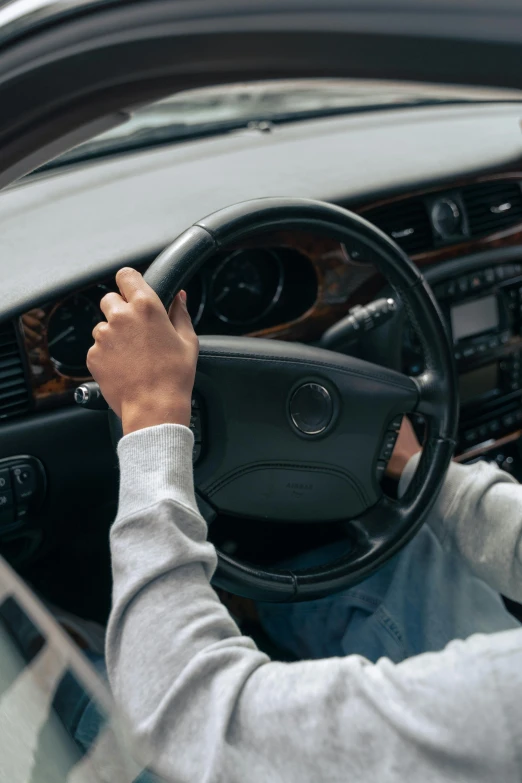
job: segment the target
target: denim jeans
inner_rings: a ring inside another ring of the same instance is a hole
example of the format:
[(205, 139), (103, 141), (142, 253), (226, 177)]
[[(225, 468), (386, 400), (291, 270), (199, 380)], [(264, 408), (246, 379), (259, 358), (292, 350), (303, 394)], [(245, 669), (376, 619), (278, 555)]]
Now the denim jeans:
[[(491, 633), (518, 627), (520, 623), (507, 612), (501, 599), (486, 583), (475, 577), (457, 553), (444, 551), (438, 539), (428, 525), (424, 525), (412, 541), (380, 570), (356, 586), (320, 600), (291, 604), (257, 604), (262, 627), (275, 644), (289, 651), (298, 659), (313, 659), (359, 654), (373, 662), (384, 656), (397, 663), (407, 658), (425, 652), (442, 650), (452, 639), (463, 639), (475, 633)], [(347, 544), (337, 543), (292, 559), (292, 568), (305, 568), (335, 560), (346, 552)]]

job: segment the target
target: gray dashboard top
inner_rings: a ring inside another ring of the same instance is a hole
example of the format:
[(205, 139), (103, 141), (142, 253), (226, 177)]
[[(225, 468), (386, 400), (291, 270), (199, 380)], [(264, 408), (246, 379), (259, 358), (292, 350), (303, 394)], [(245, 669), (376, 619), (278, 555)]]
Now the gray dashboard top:
[(122, 265), (160, 250), (196, 220), (222, 207), (246, 199), (268, 196), (308, 197), (353, 204), (380, 195), (448, 182), (461, 176), (519, 164), (522, 156), (521, 104), (488, 105), (424, 108), (371, 113), (278, 126), (269, 135), (247, 130), (222, 137), (164, 147), (41, 174), (22, 181), (0, 193), (0, 318), (8, 317), (54, 297), (70, 288), (101, 277)]

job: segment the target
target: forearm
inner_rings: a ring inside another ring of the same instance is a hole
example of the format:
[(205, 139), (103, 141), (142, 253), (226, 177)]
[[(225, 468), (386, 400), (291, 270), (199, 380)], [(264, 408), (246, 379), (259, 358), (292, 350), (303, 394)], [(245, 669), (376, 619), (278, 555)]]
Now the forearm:
[[(516, 780), (515, 753), (522, 751), (504, 729), (507, 716), (517, 724), (522, 718), (518, 693), (522, 687), (521, 637), (505, 634), (456, 644), (442, 654), (423, 656), (396, 667), (387, 660), (373, 666), (359, 656), (293, 664), (270, 663), (248, 638), (243, 637), (208, 583), (216, 562), (214, 549), (206, 540), (206, 526), (195, 508), (190, 461), (192, 438), (187, 429), (168, 426), (133, 434), (120, 443), (121, 495), (119, 515), (111, 533), (115, 596), (107, 636), (107, 661), (112, 690), (132, 725), (134, 738), (146, 760), (168, 780), (251, 783), (332, 780), (405, 780), (415, 768), (417, 777), (446, 781), (446, 764), (457, 763), (461, 781)], [(497, 685), (505, 668), (509, 673), (506, 690)]]
[[(485, 581), (495, 590), (516, 601), (522, 602), (522, 486), (504, 471), (481, 461), (469, 466), (452, 463), (436, 503), (427, 520), (444, 547), (456, 549), (476, 575)], [(401, 478), (399, 493), (403, 493), (415, 470), (418, 460), (417, 456), (410, 460)]]

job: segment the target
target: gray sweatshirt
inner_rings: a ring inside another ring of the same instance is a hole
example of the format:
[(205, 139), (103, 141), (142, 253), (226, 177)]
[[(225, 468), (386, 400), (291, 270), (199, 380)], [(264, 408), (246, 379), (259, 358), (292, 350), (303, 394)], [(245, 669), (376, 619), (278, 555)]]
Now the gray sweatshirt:
[[(136, 752), (160, 774), (174, 783), (321, 783), (328, 780), (361, 783), (460, 781), (509, 783), (522, 780), (522, 629), (453, 642), (442, 652), (425, 654), (395, 665), (385, 658), (373, 665), (360, 656), (291, 663), (272, 662), (239, 629), (208, 583), (216, 566), (216, 554), (195, 503), (191, 456), (193, 441), (191, 432), (183, 426), (167, 425), (138, 431), (122, 439), (119, 445), (121, 480), (119, 513), (111, 532), (114, 593), (107, 637), (107, 659), (110, 681), (117, 702), (131, 724)], [(522, 488), (511, 477), (483, 462), (470, 467), (452, 464), (430, 520), (444, 548), (458, 552), (477, 575), (508, 597), (522, 600)], [(401, 483), (410, 480), (416, 459), (409, 462)]]

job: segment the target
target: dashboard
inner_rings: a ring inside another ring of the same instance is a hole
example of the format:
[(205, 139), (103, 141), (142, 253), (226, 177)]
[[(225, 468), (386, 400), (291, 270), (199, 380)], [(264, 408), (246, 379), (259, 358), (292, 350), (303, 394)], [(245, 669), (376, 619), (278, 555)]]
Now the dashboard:
[[(459, 373), (461, 401), (461, 429), (458, 451), (465, 457), (481, 444), (516, 435), (522, 424), (520, 369), (522, 340), (522, 173), (513, 172), (454, 183), (448, 188), (423, 191), (355, 208), (360, 214), (383, 229), (422, 267), (435, 292), (452, 336)], [(247, 335), (314, 342), (354, 306), (368, 303), (385, 290), (385, 283), (371, 257), (366, 257), (360, 247), (342, 245), (330, 239), (299, 231), (290, 233), (274, 232), (217, 253), (191, 281), (187, 291), (190, 314), (198, 334)], [(86, 362), (93, 327), (103, 317), (98, 304), (107, 291), (116, 290), (112, 275), (24, 313), (19, 322), (23, 352), (31, 387), (32, 404), (36, 410), (71, 405), (77, 383), (89, 378)], [(401, 370), (413, 375), (423, 372), (422, 352), (413, 331), (408, 325), (391, 339), (401, 341)], [(156, 255), (136, 259), (134, 266), (144, 273)], [(510, 263), (502, 263), (508, 252)]]
[[(114, 287), (114, 272), (125, 264), (144, 272), (166, 245), (193, 221), (223, 205), (259, 195), (290, 195), (321, 198), (359, 213), (392, 237), (421, 269), (432, 286), (451, 332), (460, 381), (461, 413), (457, 459), (504, 456), (517, 443), (521, 432), (522, 298), (522, 168), (515, 162), (520, 153), (519, 106), (436, 112), (405, 112), (388, 116), (385, 145), (381, 117), (360, 117), (277, 129), (272, 138), (243, 135), (132, 156), (32, 179), (0, 194), (0, 224), (3, 247), (0, 268), (5, 261), (0, 330), (0, 472), (11, 472), (17, 496), (16, 515), (0, 511), (2, 548), (33, 547), (52, 530), (61, 537), (87, 540), (92, 527), (93, 508), (107, 507), (107, 519), (113, 514), (117, 481), (116, 464), (104, 413), (80, 411), (73, 401), (74, 388), (89, 377), (85, 362), (94, 324), (101, 319), (99, 300)], [(198, 334), (238, 334), (314, 343), (354, 307), (391, 294), (373, 258), (354, 244), (348, 246), (306, 231), (278, 231), (227, 248), (210, 259), (188, 286), (188, 305)], [(358, 354), (414, 375), (422, 371), (422, 352), (400, 308), (396, 318), (371, 332), (378, 355)], [(245, 176), (247, 161), (257, 171), (255, 183)], [(215, 189), (203, 187), (212, 178), (221, 185)], [(371, 161), (363, 152), (371, 147), (376, 152)], [(485, 159), (490, 171), (479, 173)], [(497, 140), (485, 149), (484, 138)]]

